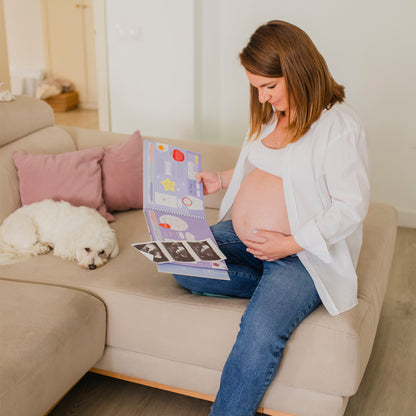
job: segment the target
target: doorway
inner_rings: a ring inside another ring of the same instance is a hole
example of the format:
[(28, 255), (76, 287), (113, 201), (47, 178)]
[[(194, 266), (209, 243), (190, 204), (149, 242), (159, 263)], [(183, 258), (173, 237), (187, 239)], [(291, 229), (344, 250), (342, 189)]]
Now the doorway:
[(62, 78), (70, 80), (74, 85), (79, 94), (81, 107), (96, 110), (98, 106), (97, 91), (97, 73), (95, 53), (95, 38), (93, 0), (39, 0), (32, 2), (25, 0), (2, 0), (4, 12), (10, 75), (13, 93), (18, 94), (35, 95), (38, 83), (46, 76), (54, 78)]
[(81, 107), (87, 109), (98, 109), (95, 43), (93, 0), (41, 0), (46, 70), (48, 77), (68, 79), (73, 83), (79, 94)]

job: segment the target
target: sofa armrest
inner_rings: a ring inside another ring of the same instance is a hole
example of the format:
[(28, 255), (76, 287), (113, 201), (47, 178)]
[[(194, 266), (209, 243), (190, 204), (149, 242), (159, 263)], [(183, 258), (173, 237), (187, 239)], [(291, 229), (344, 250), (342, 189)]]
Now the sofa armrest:
[(45, 102), (29, 96), (17, 96), (15, 100), (8, 102), (0, 102), (0, 146), (6, 145), (23, 137), (47, 127), (53, 126), (54, 122), (54, 114), (52, 108)]
[(73, 139), (77, 150), (81, 150), (93, 147), (106, 146), (116, 143), (122, 142), (126, 140), (130, 135), (102, 131), (91, 129), (82, 128), (70, 126), (59, 125), (59, 127), (66, 131)]

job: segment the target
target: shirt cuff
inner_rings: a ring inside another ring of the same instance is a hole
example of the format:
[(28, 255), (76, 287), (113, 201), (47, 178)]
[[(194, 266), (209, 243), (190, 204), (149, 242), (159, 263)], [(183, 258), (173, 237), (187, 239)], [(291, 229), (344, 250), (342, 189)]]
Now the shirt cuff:
[(313, 219), (311, 219), (298, 230), (293, 234), (295, 241), (306, 251), (310, 252), (321, 260), (325, 263), (329, 263), (331, 259), (327, 244), (319, 231), (318, 227)]

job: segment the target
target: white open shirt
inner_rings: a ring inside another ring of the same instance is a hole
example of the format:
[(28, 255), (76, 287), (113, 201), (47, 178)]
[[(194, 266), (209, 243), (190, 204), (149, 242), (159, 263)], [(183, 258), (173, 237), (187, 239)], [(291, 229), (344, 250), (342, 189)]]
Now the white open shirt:
[[(291, 233), (296, 241), (305, 250), (298, 253), (298, 257), (310, 274), (323, 304), (331, 315), (336, 315), (357, 305), (357, 281), (356, 268), (362, 241), (362, 223), (367, 213), (369, 202), (369, 188), (366, 132), (362, 123), (352, 109), (346, 103), (334, 105), (331, 109), (323, 111), (320, 117), (303, 137), (296, 142), (288, 144), (283, 165), (282, 177)], [(250, 170), (247, 164), (247, 156), (253, 143), (246, 137), (229, 186), (222, 202), (219, 215), (221, 220), (227, 217), (241, 183)], [(261, 140), (274, 130), (277, 120), (275, 116), (271, 123), (264, 126), (257, 140)]]

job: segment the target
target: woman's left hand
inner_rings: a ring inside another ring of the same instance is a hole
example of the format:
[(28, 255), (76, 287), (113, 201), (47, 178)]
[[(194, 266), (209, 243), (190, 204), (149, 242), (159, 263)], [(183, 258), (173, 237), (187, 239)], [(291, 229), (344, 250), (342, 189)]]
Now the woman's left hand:
[[(258, 259), (268, 261), (274, 261), (287, 256), (298, 253), (304, 249), (297, 244), (293, 237), (278, 232), (263, 230), (255, 230), (255, 234), (257, 241), (246, 240), (242, 242), (247, 246), (247, 251), (252, 254)], [(258, 242), (260, 238), (264, 242)]]

